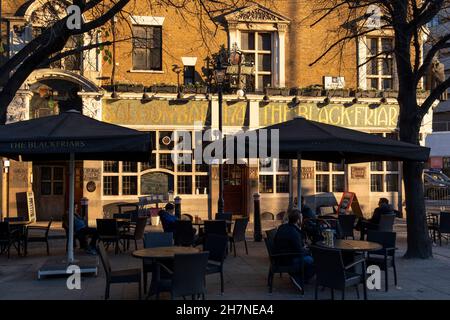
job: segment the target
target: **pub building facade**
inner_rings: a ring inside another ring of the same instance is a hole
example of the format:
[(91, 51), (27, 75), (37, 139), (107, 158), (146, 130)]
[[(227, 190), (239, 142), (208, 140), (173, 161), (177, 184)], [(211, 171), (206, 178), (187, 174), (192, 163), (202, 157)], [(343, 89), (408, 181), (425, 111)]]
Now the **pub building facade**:
[[(393, 44), (392, 33), (388, 30), (375, 30), (351, 44), (343, 51), (341, 60), (327, 58), (310, 67), (310, 63), (326, 48), (326, 42), (339, 25), (339, 19), (331, 17), (313, 28), (303, 20), (310, 14), (315, 1), (298, 1), (276, 2), (269, 8), (259, 5), (253, 5), (221, 15), (219, 31), (206, 47), (195, 25), (186, 24), (173, 9), (146, 8), (143, 0), (133, 8), (129, 21), (116, 20), (115, 27), (118, 35), (134, 35), (133, 39), (116, 43), (112, 64), (104, 61), (102, 53), (94, 49), (33, 72), (8, 108), (8, 122), (14, 122), (58, 113), (71, 108), (71, 92), (75, 87), (83, 102), (79, 111), (96, 119), (140, 130), (151, 131), (155, 136), (150, 163), (98, 161), (79, 161), (76, 165), (76, 199), (89, 198), (89, 220), (106, 216), (111, 203), (136, 202), (141, 195), (169, 195), (182, 198), (182, 211), (205, 218), (217, 212), (219, 182), (218, 165), (197, 164), (193, 158), (194, 149), (182, 151), (193, 159), (191, 164), (173, 164), (171, 155), (178, 132), (189, 132), (193, 138), (195, 131), (219, 128), (219, 101), (216, 93), (207, 91), (210, 56), (224, 46), (227, 51), (240, 50), (245, 59), (247, 74), (243, 88), (245, 93), (237, 96), (235, 87), (224, 94), (222, 107), (224, 134), (231, 134), (241, 130), (250, 130), (289, 120), (296, 116), (396, 139), (399, 109), (396, 99), (391, 97), (397, 87), (394, 57), (387, 55), (366, 64), (362, 63)], [(387, 197), (395, 207), (402, 208), (402, 185), (401, 162), (376, 162), (347, 165), (302, 161), (302, 188), (309, 204), (314, 207), (320, 204), (322, 198), (334, 196), (338, 202), (345, 188), (356, 193), (364, 214), (370, 216), (380, 197)], [(60, 219), (68, 207), (68, 163), (45, 161), (25, 163), (3, 160), (2, 199), (2, 216), (21, 216), (23, 211), (17, 195), (27, 191), (34, 191), (37, 220)], [(253, 215), (253, 194), (261, 194), (261, 211), (276, 214), (287, 210), (289, 195), (289, 161), (260, 159), (241, 164), (224, 164), (224, 189), (225, 211), (240, 215)], [(6, 53), (11, 56), (43, 29), (42, 18), (50, 8), (64, 11), (61, 1), (9, 1), (4, 9), (3, 25)], [(69, 41), (68, 48), (90, 41), (102, 41), (97, 32)], [(423, 141), (431, 129), (431, 114), (425, 118), (421, 129)], [(173, 85), (184, 85), (185, 89), (181, 100)], [(293, 160), (294, 195), (296, 187), (297, 163)], [(356, 97), (348, 94), (351, 89), (359, 89)]]

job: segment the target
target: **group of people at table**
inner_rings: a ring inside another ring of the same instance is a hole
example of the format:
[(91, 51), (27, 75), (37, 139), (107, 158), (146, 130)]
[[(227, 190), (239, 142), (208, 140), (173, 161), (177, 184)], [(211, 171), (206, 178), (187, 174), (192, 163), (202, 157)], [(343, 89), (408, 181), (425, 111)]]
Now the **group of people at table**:
[[(319, 218), (307, 204), (302, 196), (300, 208), (296, 208), (289, 210), (285, 218), (285, 222), (278, 227), (274, 240), (274, 244), (276, 253), (300, 253), (301, 257), (292, 258), (291, 265), (298, 266), (298, 271), (290, 274), (291, 280), (295, 287), (303, 293), (304, 284), (315, 276), (314, 265), (314, 261), (309, 249), (305, 242), (306, 238), (312, 230), (311, 225)], [(98, 233), (96, 228), (89, 227), (85, 221), (79, 214), (76, 205), (74, 220), (74, 229), (76, 236), (80, 242), (80, 247), (90, 254), (96, 254), (96, 243), (98, 239)], [(370, 219), (358, 219), (355, 229), (360, 231), (362, 241), (367, 231), (376, 229), (383, 214), (390, 214), (394, 211), (387, 198), (380, 198), (378, 205)], [(164, 209), (159, 212), (162, 226), (165, 232), (175, 232), (175, 227), (178, 220), (174, 212), (176, 207), (171, 203), (167, 203)], [(303, 264), (303, 277), (300, 269)], [(64, 220), (67, 224), (67, 215)], [(194, 235), (196, 231), (194, 227), (193, 231)], [(90, 242), (88, 244), (88, 238), (90, 238)]]
[[(279, 226), (275, 235), (274, 241), (275, 253), (300, 253), (302, 257), (297, 257), (291, 258), (290, 264), (297, 267), (298, 272), (290, 273), (291, 280), (295, 287), (303, 293), (304, 284), (315, 276), (314, 265), (314, 261), (309, 249), (305, 243), (305, 237), (314, 235), (308, 234), (315, 231), (311, 227), (319, 217), (315, 214), (311, 208), (306, 205), (303, 196), (301, 202), (301, 206), (299, 209), (295, 208), (288, 211), (287, 215), (286, 222)], [(356, 224), (355, 229), (360, 231), (361, 237), (362, 241), (368, 230), (373, 230), (377, 229), (380, 219), (383, 214), (390, 214), (394, 211), (387, 198), (380, 198), (378, 205), (370, 219), (359, 219)], [(303, 264), (303, 278), (302, 276), (301, 267)]]

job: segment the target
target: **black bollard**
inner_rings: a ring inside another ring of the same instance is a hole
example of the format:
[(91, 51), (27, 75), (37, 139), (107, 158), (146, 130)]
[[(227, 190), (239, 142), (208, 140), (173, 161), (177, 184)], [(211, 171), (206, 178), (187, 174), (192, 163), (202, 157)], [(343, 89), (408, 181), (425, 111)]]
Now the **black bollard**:
[(178, 196), (174, 198), (175, 206), (175, 216), (179, 219), (181, 219), (181, 201), (182, 199)]
[(81, 209), (80, 213), (82, 218), (88, 223), (88, 209), (89, 199), (85, 197), (84, 197), (80, 199)]
[(262, 229), (261, 225), (260, 208), (260, 196), (257, 192), (254, 195), (254, 241), (257, 242), (261, 242), (262, 240)]

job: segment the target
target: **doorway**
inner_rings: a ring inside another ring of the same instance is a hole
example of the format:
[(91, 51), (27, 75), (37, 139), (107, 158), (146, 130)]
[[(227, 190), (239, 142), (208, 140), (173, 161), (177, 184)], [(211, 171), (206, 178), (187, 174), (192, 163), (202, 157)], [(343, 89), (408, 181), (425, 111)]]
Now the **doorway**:
[(225, 164), (223, 168), (224, 176), (224, 211), (233, 213), (233, 215), (247, 215), (247, 206), (248, 200), (247, 193), (248, 167), (244, 164)]

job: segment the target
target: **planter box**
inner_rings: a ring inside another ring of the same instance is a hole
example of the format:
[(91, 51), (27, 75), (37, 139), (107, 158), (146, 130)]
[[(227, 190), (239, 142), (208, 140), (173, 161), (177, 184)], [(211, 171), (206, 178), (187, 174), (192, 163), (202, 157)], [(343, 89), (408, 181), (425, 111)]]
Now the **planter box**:
[(128, 92), (129, 85), (125, 84), (116, 84), (115, 86), (114, 84), (115, 91), (118, 92)]
[(428, 97), (430, 93), (429, 91), (424, 91), (426, 92), (417, 92), (417, 96), (418, 98), (422, 98), (424, 99)]
[(207, 92), (207, 87), (203, 86), (199, 86), (201, 87), (184, 87), (182, 90), (183, 93), (194, 94), (206, 94)]
[(355, 97), (360, 98), (377, 98), (378, 96), (378, 92), (376, 91), (372, 91), (369, 90), (365, 91), (356, 91), (355, 93)]
[(397, 98), (398, 96), (398, 92), (396, 91), (383, 91), (382, 93), (382, 97), (385, 98)]
[(183, 87), (182, 92), (184, 93), (193, 94), (197, 93), (197, 91), (195, 87)]
[(177, 86), (170, 86), (172, 85), (163, 86), (155, 85), (150, 87), (152, 89), (149, 91), (156, 93), (177, 93), (178, 91), (178, 90)]
[(128, 92), (141, 93), (143, 92), (144, 88), (144, 86), (142, 85), (129, 85), (128, 88)]
[(207, 94), (208, 88), (205, 86), (200, 86), (202, 87), (197, 87), (196, 89), (196, 93), (199, 94)]
[(333, 90), (328, 90), (326, 91), (326, 95), (330, 97), (349, 97), (350, 95), (350, 90), (348, 89), (335, 89)]
[(290, 91), (289, 94), (293, 96), (301, 96), (302, 94), (302, 89), (300, 88), (292, 88), (288, 91)]
[(303, 96), (307, 96), (318, 97), (323, 96), (322, 89), (310, 88), (306, 88), (302, 90), (302, 94)]

